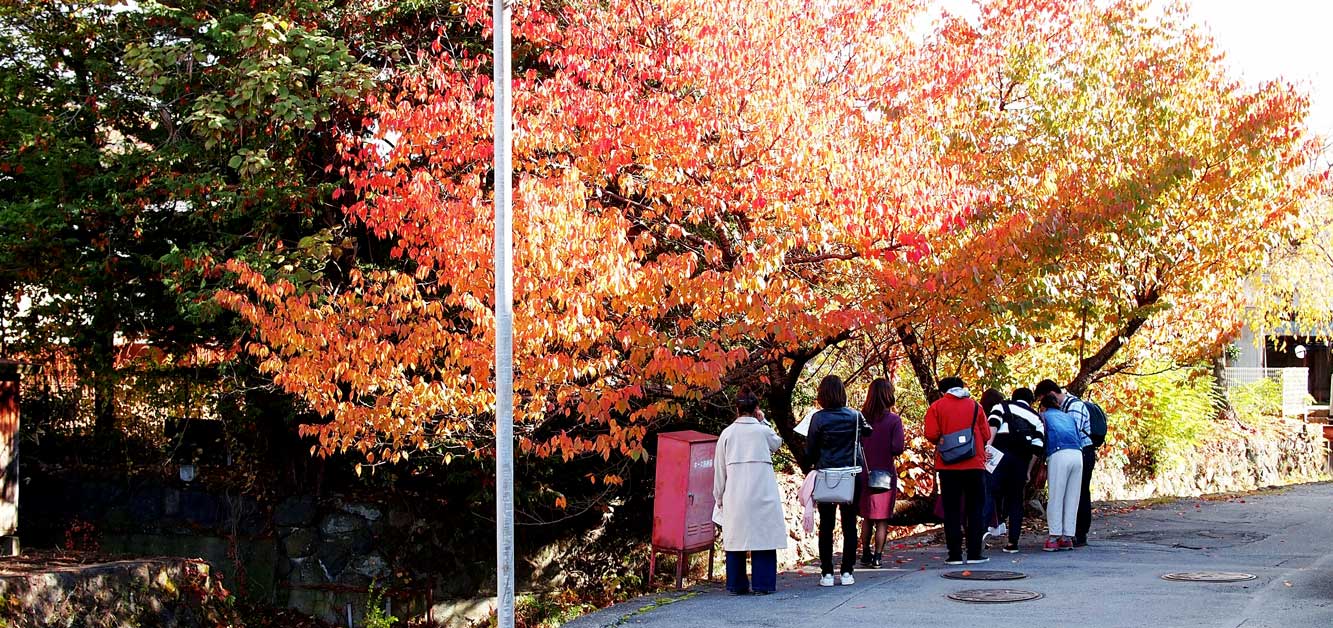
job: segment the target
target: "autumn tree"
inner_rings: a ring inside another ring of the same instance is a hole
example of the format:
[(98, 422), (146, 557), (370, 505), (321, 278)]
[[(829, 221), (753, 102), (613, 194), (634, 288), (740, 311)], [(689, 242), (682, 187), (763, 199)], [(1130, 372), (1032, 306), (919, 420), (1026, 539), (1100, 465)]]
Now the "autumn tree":
[[(345, 105), (365, 86), (372, 70), (355, 59), (347, 44), (315, 22), (333, 3), (295, 0), (251, 3), (241, 9), (206, 3), (6, 2), (0, 3), (0, 223), (0, 285), (8, 311), (4, 331), (7, 349), (35, 357), (45, 350), (72, 351), (82, 379), (94, 390), (97, 433), (102, 439), (115, 433), (118, 341), (149, 341), (170, 355), (201, 345), (227, 348), (236, 332), (210, 297), (220, 275), (213, 260), (241, 256), (272, 272), (322, 274), (342, 216), (329, 198), (338, 175), (325, 170), (336, 151), (334, 128), (348, 122)], [(300, 248), (321, 252), (315, 265)], [(22, 296), (30, 306), (21, 311), (14, 306)], [(309, 235), (306, 247), (291, 246)]]
[[(516, 384), (522, 449), (540, 456), (641, 455), (649, 431), (689, 412), (726, 412), (716, 394), (742, 382), (763, 386), (780, 431), (794, 445), (792, 395), (805, 366), (829, 347), (852, 340), (906, 354), (927, 392), (942, 367), (1002, 378), (1005, 358), (1038, 342), (1086, 347), (1072, 389), (1122, 368), (1123, 342), (1202, 309), (1168, 309), (1169, 304), (1211, 303), (1217, 287), (1262, 263), (1264, 242), (1284, 233), (1310, 182), (1297, 171), (1311, 151), (1302, 130), (1303, 98), (1281, 83), (1248, 90), (1226, 75), (1210, 42), (1173, 9), (1150, 15), (1144, 4), (1007, 0), (985, 3), (977, 22), (946, 17), (922, 37), (920, 4), (732, 5), (625, 1), (518, 6), (516, 21)], [(229, 264), (240, 289), (221, 298), (256, 329), (252, 352), (275, 382), (329, 420), (307, 430), (320, 437), (323, 453), (355, 449), (373, 461), (424, 451), (486, 453), (491, 424), (490, 109), (485, 6), (460, 4), (458, 22), (420, 53), (419, 62), (387, 76), (370, 100), (372, 134), (344, 136), (350, 215), (389, 254), (359, 258), (343, 279), (302, 283), (268, 276), (240, 259)], [(1183, 347), (1216, 326), (1211, 317), (1178, 334)]]
[[(930, 108), (903, 107), (888, 117), (867, 107), (868, 85), (909, 105), (949, 98), (930, 57), (914, 44), (911, 25), (920, 5), (880, 2), (873, 6), (619, 1), (519, 6), (516, 13), (516, 385), (522, 450), (545, 456), (641, 454), (648, 430), (691, 409), (707, 406), (721, 389), (744, 382), (769, 387), (780, 429), (791, 437), (790, 392), (808, 359), (884, 316), (881, 301), (864, 298), (880, 267), (914, 264), (937, 228), (963, 219), (971, 193), (940, 194), (954, 185), (949, 170), (936, 159)], [(375, 96), (375, 135), (348, 138), (353, 217), (392, 248), (392, 260), (361, 263), (345, 282), (308, 290), (292, 283), (268, 281), (243, 263), (232, 264), (244, 288), (225, 300), (259, 331), (253, 351), (280, 386), (306, 400), (331, 422), (314, 428), (328, 451), (358, 449), (373, 459), (425, 449), (484, 450), (490, 433), (492, 318), (489, 88), (485, 54), (444, 36), (418, 66), (393, 77)], [(474, 2), (464, 16), (484, 28), (484, 5)]]
[[(1228, 75), (1211, 40), (1189, 21), (1181, 4), (1154, 11), (1142, 2), (1044, 4), (999, 1), (974, 24), (957, 22), (982, 49), (998, 51), (991, 74), (965, 89), (975, 115), (957, 116), (947, 157), (971, 163), (968, 184), (988, 190), (987, 204), (938, 249), (917, 279), (920, 317), (903, 328), (906, 348), (920, 377), (933, 377), (934, 360), (951, 360), (950, 368), (986, 375), (1003, 374), (1003, 358), (1039, 341), (1062, 344), (1074, 356), (1069, 387), (1077, 393), (1110, 374), (1132, 370), (1143, 353), (1194, 360), (1226, 340), (1237, 313), (1234, 286), (1268, 261), (1270, 249), (1289, 238), (1301, 208), (1316, 190), (1321, 175), (1307, 167), (1318, 149), (1304, 129), (1307, 100), (1289, 85), (1274, 81), (1250, 89)], [(1005, 36), (1018, 31), (1009, 21), (1036, 10), (1054, 28), (1050, 37), (1016, 40)], [(1145, 340), (1132, 352), (1122, 352), (1127, 342)]]

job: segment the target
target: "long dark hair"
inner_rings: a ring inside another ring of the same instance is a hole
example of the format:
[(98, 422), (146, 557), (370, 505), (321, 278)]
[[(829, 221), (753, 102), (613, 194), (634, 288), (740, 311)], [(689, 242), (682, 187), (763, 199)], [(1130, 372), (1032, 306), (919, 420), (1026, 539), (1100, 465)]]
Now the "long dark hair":
[(885, 378), (876, 378), (871, 382), (866, 400), (862, 408), (862, 413), (868, 421), (873, 424), (879, 421), (884, 415), (892, 409), (896, 401), (895, 389), (891, 381)]

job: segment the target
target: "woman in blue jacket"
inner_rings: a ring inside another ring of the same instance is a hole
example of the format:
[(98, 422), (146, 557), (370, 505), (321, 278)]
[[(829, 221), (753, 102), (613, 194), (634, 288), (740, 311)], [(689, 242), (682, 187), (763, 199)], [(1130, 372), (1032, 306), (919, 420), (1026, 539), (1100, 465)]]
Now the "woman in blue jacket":
[(1043, 548), (1044, 551), (1072, 550), (1079, 504), (1083, 461), (1082, 450), (1082, 436), (1087, 426), (1080, 425), (1080, 416), (1063, 411), (1055, 394), (1049, 393), (1040, 400), (1043, 408), (1041, 415), (1045, 425), (1049, 499), (1047, 509), (1049, 536)]

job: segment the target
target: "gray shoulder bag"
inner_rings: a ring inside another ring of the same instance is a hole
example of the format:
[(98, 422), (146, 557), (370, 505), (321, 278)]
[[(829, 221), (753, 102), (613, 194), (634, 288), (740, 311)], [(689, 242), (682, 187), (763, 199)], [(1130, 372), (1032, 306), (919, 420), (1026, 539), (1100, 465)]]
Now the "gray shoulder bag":
[[(816, 478), (812, 496), (815, 502), (820, 503), (849, 504), (854, 501), (857, 478), (861, 471), (861, 466), (816, 469)], [(860, 426), (863, 419), (859, 412), (854, 420), (854, 438), (853, 461), (854, 463), (860, 450)]]

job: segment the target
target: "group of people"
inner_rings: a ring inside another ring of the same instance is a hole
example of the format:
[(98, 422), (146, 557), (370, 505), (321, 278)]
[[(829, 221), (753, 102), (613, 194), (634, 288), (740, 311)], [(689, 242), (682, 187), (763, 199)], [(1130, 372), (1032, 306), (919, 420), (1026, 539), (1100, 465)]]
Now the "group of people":
[[(1003, 552), (1018, 553), (1026, 491), (1044, 459), (1049, 497), (1046, 511), (1049, 535), (1041, 549), (1058, 552), (1086, 545), (1091, 522), (1090, 479), (1096, 459), (1088, 407), (1051, 380), (1043, 380), (1033, 389), (1017, 388), (1008, 400), (996, 390), (987, 390), (978, 402), (959, 377), (947, 377), (938, 382), (941, 397), (930, 405), (923, 420), (925, 437), (936, 445), (935, 462), (947, 549), (946, 565), (987, 562), (985, 541), (991, 536), (1007, 538)], [(862, 567), (879, 567), (898, 491), (895, 458), (904, 452), (903, 419), (894, 412), (895, 390), (889, 379), (874, 379), (860, 411), (848, 407), (843, 380), (831, 375), (820, 382), (815, 399), (819, 409), (808, 418), (805, 455), (814, 468), (800, 492), (807, 532), (817, 511), (821, 586), (853, 585), (858, 549)], [(784, 444), (764, 417), (756, 394), (743, 389), (735, 399), (737, 418), (718, 438), (714, 463), (715, 521), (722, 527), (728, 592), (767, 594), (776, 590), (777, 550), (787, 548), (788, 532), (771, 456)], [(852, 472), (858, 480), (838, 498), (820, 497), (820, 481), (831, 487)], [(840, 521), (843, 537), (841, 561), (835, 578), (833, 536)], [(746, 570), (747, 554), (751, 563), (752, 582)]]

